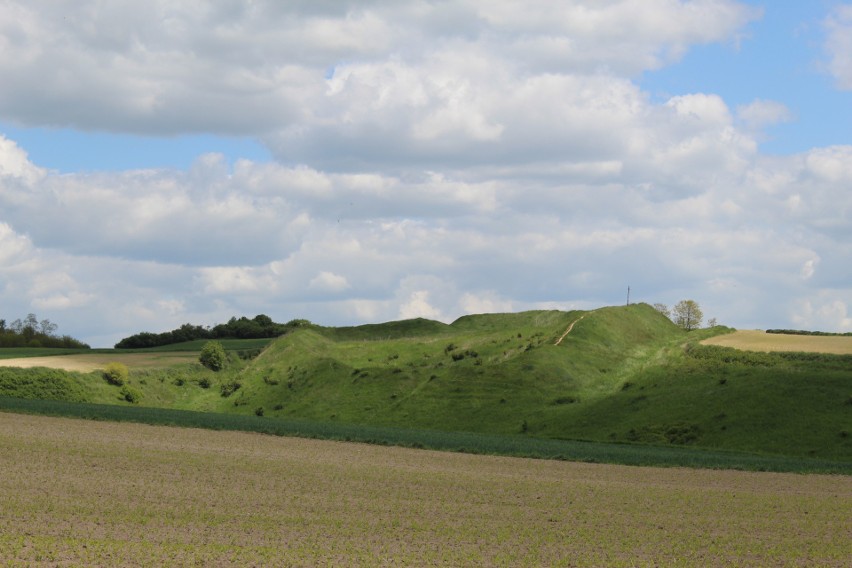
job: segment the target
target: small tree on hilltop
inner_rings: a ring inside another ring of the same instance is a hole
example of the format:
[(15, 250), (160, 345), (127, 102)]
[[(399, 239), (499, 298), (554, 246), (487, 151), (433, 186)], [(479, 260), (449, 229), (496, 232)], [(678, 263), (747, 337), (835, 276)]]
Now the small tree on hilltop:
[(666, 304), (660, 303), (657, 303), (653, 304), (654, 309), (656, 310), (668, 318), (671, 319), (671, 313), (669, 309)]
[(218, 341), (208, 341), (202, 348), (199, 359), (202, 365), (214, 371), (219, 371), (224, 368), (227, 358), (225, 350), (221, 343)]
[(690, 331), (701, 327), (703, 314), (698, 304), (693, 300), (683, 300), (674, 306), (672, 313), (672, 318), (675, 324), (685, 330)]

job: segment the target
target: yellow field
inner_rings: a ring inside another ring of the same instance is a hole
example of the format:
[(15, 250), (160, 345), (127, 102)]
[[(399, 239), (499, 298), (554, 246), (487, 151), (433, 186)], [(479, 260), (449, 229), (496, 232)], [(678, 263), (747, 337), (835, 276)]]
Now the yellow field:
[(630, 467), (480, 456), (259, 435), (100, 422), (0, 413), (0, 564), (9, 565), (344, 566), (848, 566), (852, 528), (852, 477)]
[(166, 367), (181, 363), (198, 361), (198, 353), (174, 352), (155, 352), (153, 353), (126, 353), (104, 354), (97, 353), (89, 354), (62, 355), (43, 357), (32, 357), (13, 359), (0, 359), (0, 366), (19, 367), (23, 368), (44, 367), (62, 369), (72, 371), (88, 372), (104, 368), (109, 362), (122, 362), (130, 368), (145, 368)]
[(744, 330), (711, 338), (700, 342), (707, 345), (716, 345), (752, 351), (787, 351), (814, 352), (838, 354), (852, 354), (852, 336), (818, 336), (775, 334), (768, 334), (760, 330)]

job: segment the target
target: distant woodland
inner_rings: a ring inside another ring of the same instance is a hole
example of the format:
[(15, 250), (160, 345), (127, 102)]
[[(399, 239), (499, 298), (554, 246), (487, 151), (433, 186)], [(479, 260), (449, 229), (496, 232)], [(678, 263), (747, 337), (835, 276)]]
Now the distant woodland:
[(245, 339), (272, 338), (283, 335), (293, 328), (311, 324), (306, 320), (293, 320), (285, 324), (276, 323), (268, 315), (260, 314), (251, 319), (244, 317), (237, 318), (233, 317), (226, 323), (217, 325), (213, 327), (205, 327), (188, 323), (174, 330), (160, 333), (141, 332), (123, 339), (116, 344), (115, 348), (127, 349), (148, 348), (202, 339), (224, 339), (228, 338)]
[(57, 333), (58, 325), (47, 319), (39, 320), (35, 314), (31, 313), (23, 319), (17, 319), (9, 323), (4, 319), (0, 319), (0, 347), (11, 348), (15, 347), (46, 348), (62, 348), (89, 349), (89, 345), (66, 335), (60, 337)]

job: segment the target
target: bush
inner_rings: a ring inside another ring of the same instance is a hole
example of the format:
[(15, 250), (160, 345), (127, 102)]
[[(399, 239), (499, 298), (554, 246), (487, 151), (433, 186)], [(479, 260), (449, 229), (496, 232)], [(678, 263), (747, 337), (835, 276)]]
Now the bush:
[(140, 392), (127, 386), (123, 386), (120, 392), (122, 399), (130, 403), (138, 403), (142, 396)]
[(562, 396), (564, 397), (559, 397), (553, 400), (552, 404), (557, 405), (572, 404), (578, 402), (577, 398), (573, 396)]
[(129, 372), (127, 366), (118, 362), (112, 362), (107, 364), (103, 372), (104, 379), (110, 384), (118, 386), (122, 386), (128, 380)]
[(201, 364), (210, 369), (217, 372), (223, 369), (227, 360), (227, 356), (224, 348), (219, 341), (208, 341), (202, 348), (199, 360)]
[(212, 385), (211, 380), (207, 377), (201, 377), (203, 378), (199, 379), (198, 383), (201, 388), (208, 389)]
[(220, 387), (221, 397), (228, 397), (241, 387), (241, 383), (235, 380), (233, 380), (222, 384)]

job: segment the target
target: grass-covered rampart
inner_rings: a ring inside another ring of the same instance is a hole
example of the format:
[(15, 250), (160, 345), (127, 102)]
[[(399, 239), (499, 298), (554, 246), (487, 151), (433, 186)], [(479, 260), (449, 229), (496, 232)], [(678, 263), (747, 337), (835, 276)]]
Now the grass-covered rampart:
[[(136, 351), (133, 357), (150, 357), (145, 366), (129, 364), (129, 378), (123, 387), (108, 384), (98, 371), (68, 375), (79, 390), (47, 391), (36, 385), (10, 385), (9, 396), (71, 400), (105, 404), (187, 410), (240, 416), (250, 422), (283, 420), (317, 424), (346, 424), (378, 429), (459, 432), (516, 439), (577, 440), (608, 444), (638, 444), (779, 455), (852, 463), (852, 358), (815, 353), (755, 353), (699, 344), (705, 338), (732, 331), (723, 327), (685, 333), (648, 305), (636, 305), (583, 312), (544, 311), (467, 316), (449, 325), (422, 319), (347, 328), (328, 328), (304, 324), (264, 348), (229, 343), (229, 362), (219, 373), (203, 368), (197, 361), (197, 351), (182, 363), (167, 364), (170, 346), (147, 354)], [(111, 350), (116, 358), (130, 355)]]

